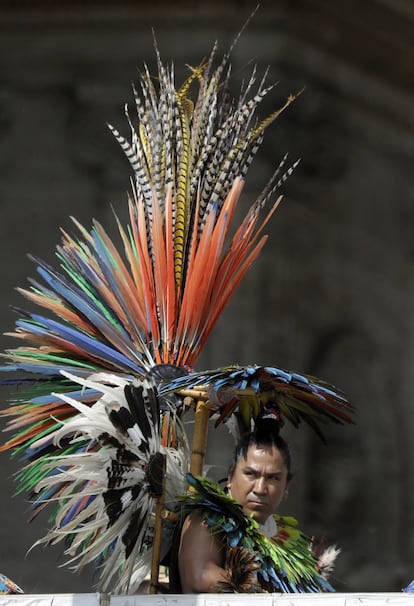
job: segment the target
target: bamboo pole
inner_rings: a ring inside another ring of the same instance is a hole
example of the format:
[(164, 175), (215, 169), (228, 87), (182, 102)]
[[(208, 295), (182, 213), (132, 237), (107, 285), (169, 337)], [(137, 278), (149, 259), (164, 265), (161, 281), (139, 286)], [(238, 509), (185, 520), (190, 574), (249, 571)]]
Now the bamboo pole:
[(202, 475), (206, 450), (208, 429), (209, 409), (209, 404), (207, 399), (197, 399), (195, 411), (195, 418), (190, 465), (190, 473), (196, 476)]
[[(197, 393), (198, 399), (193, 401), (195, 404), (195, 419), (190, 462), (190, 472), (196, 476), (202, 475), (206, 450), (208, 429), (209, 411), (209, 404), (207, 399), (205, 393)], [(149, 594), (156, 594), (159, 587), (159, 565), (161, 552), (162, 532), (162, 521), (169, 514), (164, 510), (165, 494), (165, 479), (166, 457), (163, 457), (162, 486), (162, 492), (157, 500), (155, 512), (154, 535), (152, 554)]]
[(165, 483), (166, 461), (166, 456), (163, 454), (162, 471), (162, 491), (157, 500), (155, 511), (154, 536), (152, 551), (151, 570), (150, 579), (149, 594), (156, 594), (159, 586), (159, 566), (161, 553), (162, 531), (162, 526), (164, 506), (165, 496)]
[[(208, 400), (207, 392), (205, 388), (200, 387), (198, 388), (193, 388), (183, 389), (177, 392), (180, 396), (184, 398), (188, 398), (194, 401), (194, 403), (200, 400)], [(248, 387), (241, 389), (231, 389), (231, 394), (235, 396), (244, 396), (251, 395), (256, 396), (258, 395), (258, 391), (252, 387)], [(277, 390), (272, 389), (267, 392), (269, 393), (273, 393)]]

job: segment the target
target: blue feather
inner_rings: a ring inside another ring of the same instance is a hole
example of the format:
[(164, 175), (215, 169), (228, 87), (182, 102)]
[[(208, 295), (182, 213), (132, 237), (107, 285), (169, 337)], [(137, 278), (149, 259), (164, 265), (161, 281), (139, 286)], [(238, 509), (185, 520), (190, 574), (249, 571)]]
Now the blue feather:
[[(94, 389), (86, 388), (81, 389), (83, 390), (77, 390), (73, 391), (65, 392), (65, 396), (69, 397), (77, 401), (85, 401), (85, 399), (98, 399), (102, 394), (102, 392)], [(50, 394), (47, 395), (34, 397), (31, 400), (31, 404), (36, 404), (45, 405), (50, 404), (54, 402), (58, 399), (57, 396)]]
[[(0, 371), (3, 372), (26, 372), (32, 374), (40, 374), (44, 376), (57, 377), (61, 375), (61, 371), (66, 371), (73, 374), (75, 373), (79, 376), (89, 376), (94, 367), (88, 366), (88, 370), (82, 371), (80, 368), (80, 364), (73, 360), (73, 366), (61, 363), (55, 364), (46, 364), (41, 360), (30, 362), (21, 362), (8, 366), (0, 366)], [(1, 379), (0, 383), (5, 385), (4, 381), (13, 381), (12, 379)], [(18, 378), (14, 380), (17, 384), (23, 382)], [(33, 382), (33, 379), (28, 379), (27, 382)], [(85, 368), (86, 364), (81, 364)]]
[[(65, 526), (70, 522), (72, 521), (74, 515), (76, 515), (78, 511), (79, 505), (79, 503), (76, 503), (70, 508), (62, 520), (60, 526), (61, 528)], [(82, 509), (84, 510), (97, 498), (96, 495), (90, 495), (87, 500), (87, 501), (84, 505), (83, 503)]]
[(25, 321), (19, 321), (18, 325), (29, 332), (40, 335), (45, 334), (52, 334), (71, 342), (89, 354), (102, 360), (114, 364), (121, 369), (128, 368), (140, 374), (144, 372), (143, 367), (139, 366), (122, 354), (94, 338), (61, 323), (36, 314), (32, 315), (33, 320), (42, 326), (37, 327), (34, 325)]

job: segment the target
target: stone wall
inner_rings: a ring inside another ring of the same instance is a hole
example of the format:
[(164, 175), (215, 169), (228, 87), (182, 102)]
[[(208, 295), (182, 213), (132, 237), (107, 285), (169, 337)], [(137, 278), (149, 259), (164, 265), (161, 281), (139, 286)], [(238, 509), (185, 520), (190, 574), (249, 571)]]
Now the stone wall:
[[(285, 152), (302, 161), (285, 187), (285, 199), (269, 227), (270, 238), (263, 254), (223, 315), (200, 360), (199, 369), (233, 363), (267, 363), (320, 376), (342, 388), (357, 407), (356, 427), (326, 427), (327, 447), (306, 429), (288, 431), (294, 454), (295, 478), (285, 510), (296, 514), (308, 532), (338, 543), (343, 549), (333, 581), (340, 591), (397, 591), (414, 576), (414, 542), (411, 531), (414, 521), (414, 469), (412, 372), (414, 331), (411, 309), (413, 293), (413, 94), (413, 18), (409, 3), (351, 2), (346, 13), (335, 2), (312, 0), (299, 2), (264, 2), (232, 54), (235, 91), (254, 60), (261, 74), (270, 65), (269, 80), (281, 82), (263, 106), (264, 114), (282, 103), (288, 94), (306, 87), (304, 93), (270, 130), (249, 176), (245, 198), (256, 196)], [(0, 247), (2, 253), (0, 323), (2, 331), (12, 330), (15, 317), (8, 305), (24, 306), (14, 286), (23, 286), (35, 269), (26, 256), (29, 252), (53, 263), (60, 226), (70, 229), (70, 214), (88, 226), (93, 216), (115, 230), (111, 204), (122, 217), (129, 185), (129, 166), (104, 124), (108, 121), (127, 133), (122, 104), (132, 100), (131, 86), (143, 62), (154, 65), (152, 26), (164, 61), (174, 60), (178, 82), (186, 76), (184, 64), (196, 64), (209, 53), (215, 38), (224, 53), (252, 9), (251, 2), (147, 4), (129, 2), (39, 4), (38, 9), (0, 5)], [(77, 577), (57, 566), (58, 551), (38, 548), (25, 557), (28, 547), (45, 532), (46, 520), (26, 525), (27, 506), (22, 495), (12, 498), (12, 473), (18, 466), (1, 455), (1, 516), (0, 569), (32, 593), (90, 591), (90, 573)], [(210, 439), (227, 449), (228, 435), (211, 433)], [(2, 348), (15, 345), (4, 336)]]

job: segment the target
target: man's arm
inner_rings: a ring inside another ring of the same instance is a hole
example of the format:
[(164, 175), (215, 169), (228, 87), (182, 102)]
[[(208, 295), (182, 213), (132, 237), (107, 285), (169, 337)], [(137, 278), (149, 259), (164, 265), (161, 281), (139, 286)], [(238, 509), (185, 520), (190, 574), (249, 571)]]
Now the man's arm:
[(180, 577), (183, 593), (203, 593), (214, 592), (214, 587), (217, 582), (229, 580), (223, 567), (224, 557), (224, 550), (217, 537), (210, 534), (197, 511), (188, 516), (184, 522), (181, 534), (181, 539), (178, 557)]

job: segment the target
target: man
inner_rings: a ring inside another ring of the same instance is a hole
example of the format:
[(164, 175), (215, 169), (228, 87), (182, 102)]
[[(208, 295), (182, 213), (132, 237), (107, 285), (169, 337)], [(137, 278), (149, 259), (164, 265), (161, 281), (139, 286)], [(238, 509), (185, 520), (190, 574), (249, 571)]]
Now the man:
[(177, 557), (178, 567), (172, 565), (170, 579), (172, 592), (194, 593), (217, 592), (277, 592), (334, 591), (321, 574), (316, 560), (310, 550), (310, 541), (299, 531), (294, 520), (273, 515), (286, 495), (291, 477), (289, 448), (286, 443), (274, 430), (274, 424), (262, 423), (255, 431), (243, 437), (236, 449), (233, 462), (229, 471), (227, 485), (227, 495), (217, 486), (202, 478), (188, 477), (193, 490), (183, 499), (186, 516), (182, 525)]
[[(270, 525), (276, 530), (272, 516), (287, 493), (290, 472), (281, 451), (276, 444), (263, 445), (254, 443), (254, 434), (250, 434), (247, 441), (240, 444), (235, 454), (235, 461), (229, 471), (227, 487), (231, 496), (242, 506), (244, 514), (251, 515), (261, 525)], [(224, 570), (225, 554), (224, 544), (216, 536), (212, 536), (207, 526), (203, 522), (199, 512), (194, 511), (185, 519), (182, 530), (179, 557), (179, 570), (183, 593), (202, 593), (212, 591), (218, 582), (228, 582), (228, 573)], [(278, 443), (282, 444), (282, 440), (278, 435)]]

